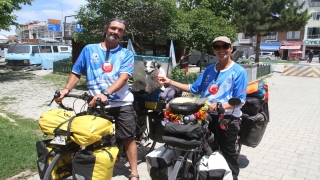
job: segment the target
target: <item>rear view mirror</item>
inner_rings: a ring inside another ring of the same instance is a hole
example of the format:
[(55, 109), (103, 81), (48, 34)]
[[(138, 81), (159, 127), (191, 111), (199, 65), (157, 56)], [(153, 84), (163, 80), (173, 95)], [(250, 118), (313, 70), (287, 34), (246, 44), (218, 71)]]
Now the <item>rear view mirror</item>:
[(232, 98), (228, 100), (228, 102), (230, 105), (235, 107), (236, 106), (240, 104), (241, 102), (242, 101), (238, 98)]

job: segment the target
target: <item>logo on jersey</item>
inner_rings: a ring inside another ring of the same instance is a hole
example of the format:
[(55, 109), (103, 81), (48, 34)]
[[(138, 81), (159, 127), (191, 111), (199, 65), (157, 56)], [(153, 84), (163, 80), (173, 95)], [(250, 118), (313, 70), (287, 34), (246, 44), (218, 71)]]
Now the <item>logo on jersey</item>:
[(103, 71), (108, 73), (112, 71), (113, 67), (114, 66), (110, 63), (103, 63), (102, 65), (102, 69)]
[(90, 62), (93, 63), (97, 64), (100, 63), (99, 58), (98, 60), (99, 56), (97, 53), (93, 53), (91, 56), (91, 58)]
[(97, 53), (93, 53), (91, 57), (93, 59), (98, 59), (99, 57)]
[(209, 87), (208, 92), (213, 95), (214, 95), (218, 92), (219, 88), (220, 87), (216, 84), (213, 84)]

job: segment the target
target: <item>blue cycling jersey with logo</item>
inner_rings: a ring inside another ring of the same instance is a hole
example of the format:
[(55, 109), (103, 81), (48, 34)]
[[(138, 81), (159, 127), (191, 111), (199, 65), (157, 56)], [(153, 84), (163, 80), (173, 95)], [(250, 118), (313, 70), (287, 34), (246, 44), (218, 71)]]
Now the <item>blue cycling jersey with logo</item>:
[[(191, 93), (196, 94), (201, 93), (201, 97), (208, 98), (211, 104), (215, 102), (220, 102), (223, 104), (227, 103), (229, 99), (235, 97), (240, 98), (243, 104), (245, 103), (247, 89), (248, 79), (246, 70), (241, 66), (233, 62), (230, 67), (219, 72), (216, 70), (216, 66), (215, 64), (208, 66), (202, 74), (198, 78), (194, 83), (189, 86)], [(242, 107), (239, 107), (234, 110), (233, 115), (237, 117), (241, 116), (242, 113), (240, 109)], [(231, 114), (230, 110), (226, 110), (225, 114)]]
[[(72, 72), (78, 74), (86, 74), (86, 81), (89, 91), (90, 95), (96, 95), (101, 93), (101, 91), (106, 89), (112, 85), (119, 77), (120, 73), (126, 73), (132, 76), (134, 69), (134, 57), (133, 53), (129, 50), (122, 47), (118, 45), (115, 49), (110, 49), (110, 51), (108, 59), (106, 59), (107, 51), (102, 48), (101, 44), (89, 44), (84, 47), (79, 56), (72, 69)], [(129, 89), (128, 83), (116, 92), (110, 95), (110, 99), (116, 101), (130, 102), (131, 104), (133, 101), (133, 96)], [(117, 106), (116, 104), (112, 106)]]

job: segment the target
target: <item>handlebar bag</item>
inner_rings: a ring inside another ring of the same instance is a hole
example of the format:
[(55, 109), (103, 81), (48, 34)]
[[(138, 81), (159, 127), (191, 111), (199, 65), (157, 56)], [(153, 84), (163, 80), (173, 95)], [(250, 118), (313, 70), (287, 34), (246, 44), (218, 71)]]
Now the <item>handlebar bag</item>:
[(67, 136), (67, 141), (70, 137), (70, 139), (75, 142), (81, 146), (88, 146), (99, 140), (105, 135), (110, 134), (114, 134), (113, 124), (108, 120), (103, 118), (91, 115), (74, 116), (69, 112), (64, 110), (56, 109), (44, 112), (41, 116), (39, 120), (39, 124), (40, 128), (45, 134), (57, 136), (58, 135)]
[[(41, 178), (42, 180), (48, 167), (54, 157), (54, 153), (53, 148), (54, 150), (56, 145), (50, 144), (51, 139), (47, 140), (36, 141), (36, 147), (38, 158), (37, 163), (40, 180)], [(71, 174), (71, 157), (75, 154), (74, 152), (78, 150), (79, 150), (80, 146), (74, 143), (72, 146), (68, 146), (70, 154), (70, 155), (66, 154), (61, 157), (58, 161), (56, 166), (54, 168), (51, 175), (53, 180), (54, 179), (62, 179), (70, 176)], [(59, 148), (64, 148), (60, 146), (59, 146)]]
[(169, 102), (169, 107), (171, 108), (172, 112), (172, 113), (185, 115), (189, 115), (194, 113), (198, 111), (205, 103), (208, 99), (206, 98), (198, 98), (182, 97), (178, 97), (173, 99)]
[(170, 134), (182, 135), (188, 138), (194, 139), (198, 139), (202, 137), (203, 129), (201, 124), (186, 125), (176, 124), (172, 122), (167, 122), (164, 128), (164, 132)]
[(84, 180), (111, 180), (113, 173), (114, 165), (116, 161), (119, 150), (116, 146), (111, 146), (93, 147), (92, 145), (85, 148), (85, 149), (78, 152), (76, 154), (72, 160), (72, 171), (73, 179)]

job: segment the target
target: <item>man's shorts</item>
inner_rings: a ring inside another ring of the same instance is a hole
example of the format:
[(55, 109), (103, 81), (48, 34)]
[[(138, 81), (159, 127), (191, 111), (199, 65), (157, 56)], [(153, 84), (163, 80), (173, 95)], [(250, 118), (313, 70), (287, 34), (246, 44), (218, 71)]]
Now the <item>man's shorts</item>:
[(115, 125), (116, 131), (115, 135), (117, 139), (124, 140), (134, 140), (135, 137), (136, 127), (135, 119), (134, 114), (134, 110), (132, 105), (128, 105), (126, 106), (109, 108), (105, 110), (112, 116), (115, 118)]

